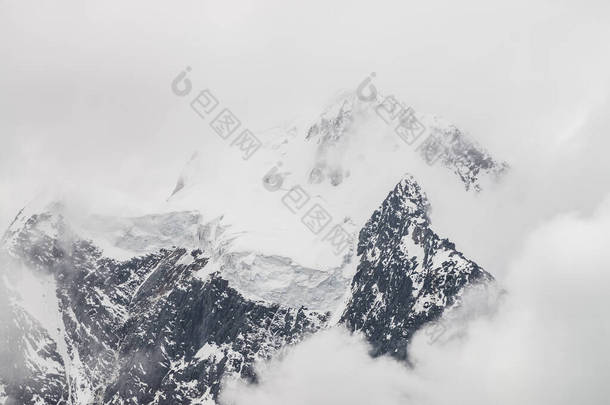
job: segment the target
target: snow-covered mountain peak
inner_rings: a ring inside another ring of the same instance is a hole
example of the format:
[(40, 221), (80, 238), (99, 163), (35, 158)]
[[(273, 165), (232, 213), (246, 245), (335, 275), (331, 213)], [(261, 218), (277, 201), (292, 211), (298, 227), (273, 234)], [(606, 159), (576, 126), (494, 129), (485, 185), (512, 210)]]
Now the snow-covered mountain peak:
[(431, 229), (428, 214), (429, 202), (413, 177), (407, 176), (400, 181), (370, 218), (360, 233), (357, 253), (360, 259), (356, 273), (352, 281), (350, 298), (340, 319), (352, 330), (363, 332), (373, 344), (377, 354), (390, 354), (399, 358), (406, 358), (408, 344), (415, 330), (423, 325), (440, 317), (446, 309), (460, 304), (465, 288), (485, 289), (488, 284), (493, 282), (493, 277), (474, 262), (465, 257), (450, 240), (441, 238)]
[(420, 186), (412, 175), (408, 174), (396, 185), (392, 194), (398, 198), (399, 198), (400, 204), (396, 211), (396, 215), (405, 215), (411, 217), (412, 220), (419, 219), (427, 225), (431, 222), (428, 215), (430, 208), (430, 203), (426, 195), (423, 191)]
[[(429, 165), (433, 165), (437, 163), (457, 176), (467, 190), (481, 191), (483, 177), (488, 177), (493, 181), (504, 175), (509, 166), (505, 163), (497, 161), (480, 145), (453, 124), (438, 116), (416, 111), (392, 95), (384, 96), (375, 92), (374, 97), (364, 98), (356, 92), (345, 92), (336, 101), (321, 114), (319, 118), (307, 128), (305, 139), (316, 143), (317, 149), (314, 166), (309, 174), (311, 182), (321, 182), (323, 178), (328, 178), (333, 185), (338, 185), (352, 171), (345, 164), (346, 149), (356, 147), (358, 152), (366, 155), (378, 153), (382, 142), (392, 144), (391, 153), (382, 153), (385, 159), (392, 159), (400, 149), (411, 147), (419, 158)], [(373, 143), (361, 143), (354, 139), (363, 128)], [(377, 135), (384, 133), (394, 135), (384, 139), (371, 137), (371, 131)], [(414, 169), (411, 167), (403, 167), (405, 171)]]
[[(224, 231), (219, 218), (206, 222), (200, 213), (191, 211), (183, 211), (152, 214), (134, 217), (103, 215), (92, 213), (84, 215), (68, 203), (54, 201), (48, 204), (24, 207), (15, 218), (4, 235), (2, 245), (10, 251), (15, 246), (23, 245), (25, 239), (29, 242), (44, 240), (54, 243), (69, 245), (76, 240), (92, 241), (105, 257), (119, 260), (123, 260), (142, 255), (153, 253), (161, 249), (179, 246), (191, 249), (209, 249), (211, 255)], [(224, 237), (230, 237), (228, 232)]]
[[(51, 279), (44, 291), (55, 290), (52, 301), (60, 330), (50, 334), (46, 325), (28, 321), (23, 305), (13, 301), (10, 316), (24, 320), (25, 328), (19, 331), (19, 341), (32, 341), (46, 350), (33, 353), (20, 346), (17, 351), (25, 364), (49, 362), (48, 374), (31, 372), (28, 388), (10, 381), (6, 389), (12, 397), (28, 399), (43, 392), (46, 399), (76, 403), (216, 403), (222, 379), (228, 377), (256, 381), (254, 362), (270, 357), (282, 347), (299, 342), (309, 334), (338, 323), (364, 334), (379, 355), (387, 353), (404, 360), (412, 334), (460, 304), (466, 288), (481, 288), (494, 279), (431, 228), (431, 203), (419, 182), (434, 176), (460, 177), (450, 191), (465, 195), (463, 188), (480, 190), (481, 177), (502, 173), (505, 169), (451, 124), (414, 112), (398, 102), (400, 114), (396, 117), (386, 98), (367, 101), (347, 92), (311, 123), (282, 125), (260, 134), (261, 148), (247, 158), (234, 147), (234, 139), (227, 139), (226, 155), (210, 149), (193, 153), (160, 211), (139, 216), (101, 215), (72, 208), (69, 198), (65, 204), (41, 200), (24, 208), (6, 232), (0, 252), (9, 254), (11, 262), (29, 267)], [(435, 132), (434, 144), (423, 134), (413, 136), (420, 129)], [(397, 120), (406, 112), (418, 122)], [(63, 348), (53, 346), (54, 341), (66, 343)]]
[[(8, 227), (3, 236), (2, 243), (11, 243), (11, 238), (23, 228), (28, 225), (28, 220), (35, 215), (45, 213), (45, 221), (39, 221), (35, 224), (40, 227), (40, 232), (47, 232), (52, 235), (58, 232), (58, 224), (62, 215), (65, 211), (65, 204), (60, 200), (47, 193), (43, 193), (36, 198), (27, 203), (17, 214)], [(29, 225), (33, 225), (31, 222)]]
[[(399, 177), (369, 213), (358, 234), (357, 257), (351, 247), (344, 256), (335, 255), (335, 265), (307, 266), (300, 258), (318, 259), (316, 245), (297, 245), (296, 256), (267, 253), (243, 242), (244, 235), (267, 249), (282, 248), (299, 240), (294, 227), (283, 233), (244, 233), (234, 219), (193, 211), (178, 211), (134, 217), (71, 216), (69, 205), (53, 205), (46, 211), (19, 215), (8, 234), (14, 249), (8, 251), (13, 260), (53, 278), (44, 291), (55, 291), (51, 301), (58, 327), (53, 334), (44, 323), (32, 322), (20, 303), (12, 303), (10, 319), (23, 319), (17, 342), (30, 342), (38, 350), (33, 352), (26, 346), (14, 349), (28, 374), (26, 386), (4, 379), (9, 396), (28, 400), (37, 394), (55, 402), (84, 403), (216, 403), (222, 378), (256, 379), (254, 364), (275, 354), (279, 349), (297, 343), (310, 334), (340, 322), (352, 330), (362, 332), (379, 355), (387, 353), (404, 360), (411, 337), (421, 327), (439, 318), (447, 308), (458, 306), (466, 287), (478, 288), (493, 278), (430, 228), (428, 199), (413, 175)], [(359, 216), (373, 198), (356, 187), (352, 195), (363, 196), (361, 201), (340, 200), (341, 195), (328, 190), (349, 190), (358, 183), (346, 182), (338, 186), (319, 183), (310, 189), (328, 193), (311, 198), (332, 208), (341, 206)], [(259, 183), (263, 196), (282, 199)], [(43, 371), (26, 365), (48, 364)], [(208, 189), (201, 202), (215, 195)], [(186, 186), (173, 197), (185, 196)], [(369, 188), (382, 190), (380, 185), (375, 183)]]

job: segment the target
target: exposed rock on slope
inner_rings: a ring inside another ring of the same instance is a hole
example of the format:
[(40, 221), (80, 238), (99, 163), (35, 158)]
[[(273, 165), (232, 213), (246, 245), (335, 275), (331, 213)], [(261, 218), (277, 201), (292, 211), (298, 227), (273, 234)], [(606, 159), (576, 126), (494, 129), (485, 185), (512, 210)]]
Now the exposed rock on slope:
[[(36, 323), (24, 320), (22, 311), (16, 307), (12, 321), (18, 321), (20, 329), (13, 347), (17, 353), (3, 353), (3, 360), (23, 359), (14, 365), (24, 372), (33, 371), (23, 376), (13, 370), (1, 370), (0, 379), (10, 400), (23, 403), (55, 403), (57, 398), (64, 398), (70, 403), (150, 403), (169, 404), (214, 401), (218, 393), (222, 376), (234, 375), (250, 380), (254, 379), (253, 365), (256, 360), (267, 358), (278, 348), (298, 341), (326, 324), (329, 315), (300, 308), (288, 308), (276, 304), (247, 300), (216, 274), (205, 271), (207, 261), (198, 250), (191, 251), (181, 248), (168, 249), (123, 261), (106, 258), (91, 242), (79, 239), (70, 230), (60, 214), (44, 213), (25, 219), (21, 228), (11, 230), (6, 239), (10, 256), (43, 273), (52, 273), (57, 281), (56, 296), (63, 323), (62, 335), (67, 347), (67, 361), (63, 361), (55, 349), (56, 345)], [(19, 365), (46, 363), (55, 367), (49, 371)], [(9, 329), (2, 334), (12, 338), (13, 330)]]
[(449, 240), (441, 238), (431, 230), (428, 214), (429, 204), (425, 195), (412, 177), (406, 177), (390, 192), (380, 208), (376, 210), (361, 232), (357, 252), (360, 257), (360, 262), (351, 287), (351, 296), (341, 319), (350, 330), (363, 332), (374, 348), (377, 355), (388, 354), (404, 359), (408, 342), (415, 332), (423, 325), (440, 317), (444, 310), (458, 303), (465, 287), (482, 286), (494, 279), (472, 261), (464, 257)]

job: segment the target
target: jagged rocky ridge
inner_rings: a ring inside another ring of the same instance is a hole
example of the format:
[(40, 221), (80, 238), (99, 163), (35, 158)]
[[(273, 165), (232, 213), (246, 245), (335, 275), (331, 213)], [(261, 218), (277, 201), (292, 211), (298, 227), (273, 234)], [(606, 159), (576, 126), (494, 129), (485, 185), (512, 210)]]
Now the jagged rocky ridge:
[[(332, 155), (337, 148), (341, 149), (348, 141), (351, 132), (367, 119), (382, 122), (396, 132), (396, 137), (404, 145), (414, 148), (420, 158), (429, 165), (438, 163), (455, 174), (467, 190), (482, 191), (481, 181), (484, 176), (496, 181), (510, 169), (507, 163), (494, 159), (485, 149), (457, 127), (436, 116), (418, 113), (392, 96), (384, 97), (377, 95), (374, 100), (362, 101), (357, 94), (350, 93), (339, 98), (337, 102), (326, 111), (307, 130), (306, 140), (317, 142), (318, 151), (310, 177), (310, 182), (318, 182), (323, 178), (328, 178), (332, 185), (339, 185), (350, 172), (341, 166), (341, 159), (333, 159)], [(402, 126), (407, 130), (396, 129)]]
[[(12, 262), (3, 271), (19, 271), (22, 264), (36, 272), (52, 275), (61, 319), (60, 342), (55, 342), (39, 323), (23, 312), (15, 300), (5, 304), (12, 309), (7, 314), (20, 328), (3, 327), (1, 339), (8, 344), (0, 348), (1, 361), (15, 363), (14, 369), (1, 369), (0, 380), (9, 403), (139, 404), (146, 403), (159, 404), (216, 403), (223, 378), (231, 377), (256, 382), (254, 363), (273, 355), (280, 348), (296, 343), (318, 330), (331, 326), (329, 312), (246, 298), (218, 268), (210, 265), (210, 256), (231, 253), (172, 246), (125, 260), (107, 258), (95, 242), (78, 236), (59, 212), (45, 212), (18, 219), (20, 226), (11, 226), (4, 239), (3, 250)], [(340, 322), (351, 330), (364, 333), (378, 355), (389, 354), (404, 360), (409, 340), (423, 325), (438, 318), (446, 309), (458, 305), (465, 287), (476, 287), (492, 281), (492, 277), (460, 253), (451, 242), (436, 235), (430, 228), (427, 199), (413, 178), (407, 176), (390, 193), (360, 233), (357, 253), (360, 260)], [(347, 289), (349, 285), (337, 285), (336, 289)]]
[(444, 310), (458, 304), (465, 287), (483, 288), (493, 280), (492, 276), (479, 267), (476, 263), (464, 257), (448, 239), (442, 239), (430, 228), (429, 203), (425, 195), (412, 177), (406, 177), (390, 192), (380, 208), (376, 210), (360, 233), (357, 251), (360, 260), (357, 271), (352, 281), (350, 298), (341, 320), (350, 330), (362, 332), (373, 346), (375, 355), (389, 354), (400, 359), (406, 359), (408, 342), (423, 325), (440, 317)]

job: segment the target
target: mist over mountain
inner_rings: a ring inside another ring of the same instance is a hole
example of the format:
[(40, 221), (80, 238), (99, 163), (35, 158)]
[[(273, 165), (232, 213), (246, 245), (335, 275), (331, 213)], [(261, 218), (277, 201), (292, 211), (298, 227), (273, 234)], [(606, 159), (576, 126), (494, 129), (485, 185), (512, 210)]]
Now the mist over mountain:
[(607, 320), (610, 164), (607, 158), (610, 12), (605, 2), (501, 2), (433, 0), (425, 3), (318, 1), (296, 4), (277, 1), (216, 3), (194, 0), (172, 5), (157, 1), (86, 3), (69, 0), (61, 4), (6, 2), (0, 5), (0, 219), (0, 404), (200, 404), (213, 405), (528, 404), (606, 404), (608, 396), (610, 324)]
[[(340, 328), (364, 333), (377, 356), (388, 354), (405, 361), (411, 337), (424, 325), (439, 319), (445, 310), (458, 307), (467, 288), (495, 288), (493, 277), (430, 229), (430, 202), (414, 177), (401, 175), (398, 137), (390, 148), (367, 154), (359, 128), (366, 129), (381, 104), (363, 105), (358, 117), (346, 112), (343, 99), (338, 116), (328, 119), (328, 110), (300, 136), (296, 126), (284, 133), (280, 130), (260, 149), (284, 169), (259, 178), (257, 193), (233, 205), (225, 203), (231, 189), (247, 190), (249, 178), (238, 184), (206, 175), (197, 153), (190, 158), (167, 202), (168, 212), (135, 217), (118, 217), (73, 212), (68, 201), (38, 199), (21, 209), (2, 238), (4, 289), (15, 298), (6, 304), (10, 320), (4, 333), (7, 344), (3, 357), (17, 356), (19, 375), (12, 369), (3, 370), (3, 392), (9, 402), (128, 403), (217, 403), (224, 380), (257, 381), (256, 364), (322, 330)], [(45, 321), (27, 312), (29, 296), (9, 279), (22, 280), (21, 272), (45, 280), (41, 288), (52, 309), (53, 327), (45, 330)], [(397, 172), (385, 174), (398, 183), (385, 197), (366, 166), (395, 157)], [(490, 167), (470, 151), (458, 159), (473, 158), (466, 167), (473, 174)], [(366, 217), (365, 195), (379, 190), (381, 205)], [(467, 192), (478, 178), (459, 175), (457, 179)], [(284, 227), (275, 228), (272, 219), (280, 210), (280, 203), (288, 215), (280, 217)], [(453, 143), (443, 143), (444, 154), (455, 156), (464, 149), (453, 150)], [(257, 207), (258, 217), (248, 219), (246, 206)], [(452, 158), (444, 163), (449, 172), (459, 173)], [(264, 208), (269, 196), (275, 197), (277, 205)], [(380, 133), (391, 141), (391, 127)], [(345, 217), (333, 218), (329, 212), (341, 212)], [(340, 176), (324, 172), (333, 166)], [(362, 164), (351, 167), (352, 155)]]

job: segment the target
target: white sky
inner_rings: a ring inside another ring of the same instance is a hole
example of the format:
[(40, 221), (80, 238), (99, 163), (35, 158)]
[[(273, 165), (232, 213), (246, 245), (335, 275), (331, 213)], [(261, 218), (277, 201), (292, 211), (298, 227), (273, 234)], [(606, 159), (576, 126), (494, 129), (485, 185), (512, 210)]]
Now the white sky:
[[(192, 117), (192, 112), (170, 92), (169, 82), (188, 64), (196, 87), (208, 87), (253, 130), (262, 130), (298, 116), (316, 116), (331, 96), (342, 89), (353, 89), (373, 70), (378, 88), (395, 94), (420, 111), (438, 114), (461, 127), (513, 167), (507, 186), (482, 206), (458, 205), (465, 215), (456, 215), (439, 201), (434, 219), (441, 233), (457, 240), (471, 256), (486, 265), (493, 264), (503, 242), (512, 247), (534, 223), (567, 210), (590, 211), (608, 190), (609, 164), (606, 157), (610, 76), (610, 9), (605, 1), (426, 1), (367, 1), (293, 1), (229, 2), (193, 1), (177, 3), (162, 2), (0, 1), (0, 221), (2, 228), (41, 187), (55, 188), (57, 183), (72, 184), (97, 205), (116, 205), (126, 212), (144, 211), (167, 197), (180, 171), (194, 150), (203, 149), (208, 159), (225, 159), (208, 140), (214, 133)], [(496, 249), (487, 249), (481, 237), (505, 225), (506, 241), (493, 240)]]

